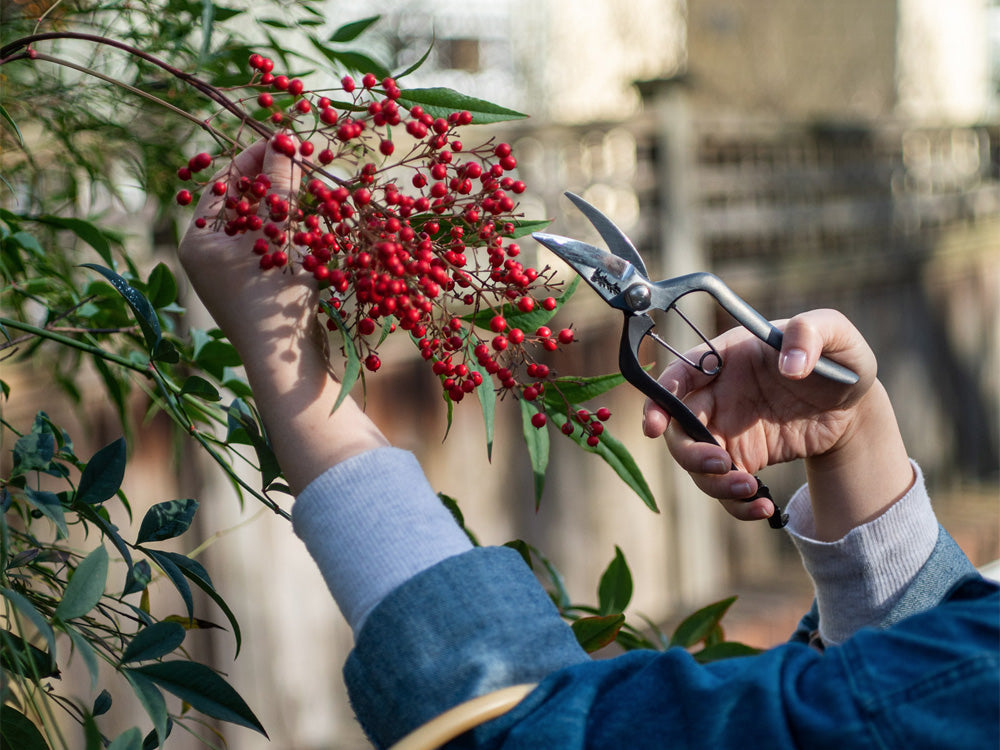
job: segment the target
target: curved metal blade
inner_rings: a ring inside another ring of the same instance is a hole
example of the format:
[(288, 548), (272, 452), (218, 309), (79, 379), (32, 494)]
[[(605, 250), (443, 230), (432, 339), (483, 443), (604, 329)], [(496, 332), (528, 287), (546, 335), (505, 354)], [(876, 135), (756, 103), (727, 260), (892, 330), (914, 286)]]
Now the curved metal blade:
[(631, 284), (636, 273), (635, 267), (627, 260), (584, 242), (561, 236), (536, 231), (531, 237), (549, 249), (573, 268), (605, 301), (610, 303)]
[(644, 277), (648, 277), (644, 262), (628, 236), (620, 229), (602, 212), (581, 197), (567, 190), (564, 194), (579, 208), (605, 241), (614, 255), (627, 261), (639, 271)]

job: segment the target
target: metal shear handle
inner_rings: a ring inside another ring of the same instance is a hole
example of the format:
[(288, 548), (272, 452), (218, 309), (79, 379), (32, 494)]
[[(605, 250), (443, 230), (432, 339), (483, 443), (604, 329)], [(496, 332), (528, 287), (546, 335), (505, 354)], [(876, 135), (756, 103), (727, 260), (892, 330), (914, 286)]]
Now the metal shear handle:
[[(707, 272), (697, 272), (665, 281), (650, 284), (649, 307), (667, 310), (674, 306), (679, 298), (691, 292), (704, 291), (712, 295), (726, 311), (753, 334), (776, 350), (780, 351), (783, 338), (782, 332), (740, 297), (717, 276)], [(858, 383), (858, 375), (851, 370), (822, 356), (814, 368), (815, 373), (833, 381), (846, 385), (852, 385)]]

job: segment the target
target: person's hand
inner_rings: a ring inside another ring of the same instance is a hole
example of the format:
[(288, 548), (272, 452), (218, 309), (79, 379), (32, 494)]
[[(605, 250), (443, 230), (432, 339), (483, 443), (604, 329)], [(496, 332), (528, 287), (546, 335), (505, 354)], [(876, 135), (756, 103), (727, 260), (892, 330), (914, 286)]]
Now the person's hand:
[[(317, 285), (312, 276), (299, 270), (293, 273), (289, 268), (261, 271), (258, 256), (252, 252), (253, 243), (260, 233), (228, 236), (214, 223), (226, 199), (206, 188), (198, 202), (194, 216), (208, 218), (207, 226), (200, 228), (192, 221), (179, 247), (179, 258), (196, 292), (218, 325), (246, 360), (274, 347), (277, 341), (312, 340), (317, 338), (315, 315), (318, 305)], [(268, 141), (256, 142), (219, 171), (210, 182), (221, 182), (232, 188), (242, 175), (252, 179), (259, 174), (265, 174), (271, 181), (271, 192), (291, 198), (298, 192), (302, 170), (293, 160), (271, 147)]]
[[(906, 491), (914, 478), (886, 393), (876, 378), (876, 359), (861, 335), (841, 313), (820, 309), (775, 324), (785, 332), (780, 354), (744, 329), (733, 329), (713, 341), (725, 364), (718, 376), (710, 377), (679, 361), (670, 365), (658, 380), (680, 398), (706, 425), (721, 445), (695, 442), (654, 403), (645, 403), (643, 430), (649, 438), (664, 435), (671, 455), (705, 493), (720, 500), (733, 516), (747, 521), (771, 516), (774, 504), (763, 498), (747, 502), (757, 489), (753, 475), (769, 465), (805, 458), (818, 534), (834, 538), (880, 513)], [(859, 383), (848, 387), (810, 373), (821, 354), (858, 373)]]
[[(332, 373), (326, 351), (325, 333), (317, 318), (319, 292), (312, 274), (290, 268), (261, 270), (252, 246), (259, 233), (228, 236), (211, 222), (225, 200), (206, 189), (195, 210), (195, 217), (210, 217), (206, 228), (191, 223), (179, 247), (179, 258), (195, 290), (214, 319), (238, 351), (280, 465), (292, 489), (298, 491), (331, 466), (355, 454), (388, 444), (387, 440), (351, 398), (344, 400), (335, 410), (341, 386)], [(301, 180), (301, 169), (290, 158), (276, 151), (265, 141), (259, 141), (241, 153), (212, 179), (232, 185), (242, 176), (266, 175), (271, 181), (270, 191), (293, 198)]]

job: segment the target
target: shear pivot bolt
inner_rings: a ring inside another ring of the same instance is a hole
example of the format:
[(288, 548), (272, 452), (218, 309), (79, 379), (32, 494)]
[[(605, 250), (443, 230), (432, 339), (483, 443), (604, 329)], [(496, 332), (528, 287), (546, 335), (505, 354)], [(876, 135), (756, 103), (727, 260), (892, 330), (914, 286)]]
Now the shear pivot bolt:
[(635, 284), (627, 289), (625, 293), (625, 298), (630, 307), (634, 310), (642, 310), (649, 306), (650, 298), (650, 291), (645, 285), (639, 284)]

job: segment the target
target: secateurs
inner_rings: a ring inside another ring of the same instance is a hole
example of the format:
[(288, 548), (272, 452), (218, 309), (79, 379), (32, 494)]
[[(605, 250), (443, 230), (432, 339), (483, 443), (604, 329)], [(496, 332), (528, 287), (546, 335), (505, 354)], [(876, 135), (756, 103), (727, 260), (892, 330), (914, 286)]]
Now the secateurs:
[[(716, 375), (724, 365), (721, 355), (711, 344), (708, 338), (675, 306), (681, 298), (692, 292), (706, 292), (744, 327), (773, 348), (781, 350), (782, 333), (712, 273), (697, 272), (657, 282), (649, 280), (644, 262), (631, 241), (606, 215), (578, 196), (567, 192), (567, 196), (585, 215), (608, 245), (610, 252), (578, 240), (541, 232), (533, 233), (533, 237), (572, 267), (610, 306), (624, 312), (625, 322), (619, 350), (619, 367), (626, 380), (666, 411), (695, 441), (718, 444), (715, 437), (684, 403), (665, 388), (639, 364), (638, 347), (647, 336), (705, 375)], [(655, 322), (649, 313), (655, 310), (676, 312), (704, 343), (705, 349), (695, 360), (680, 352), (653, 331)], [(851, 385), (859, 380), (855, 372), (822, 357), (814, 369), (816, 373), (836, 382)], [(787, 515), (775, 504), (775, 512), (768, 520), (772, 528), (782, 528), (787, 522)], [(765, 497), (772, 500), (768, 488), (757, 478), (758, 490), (752, 498)]]

